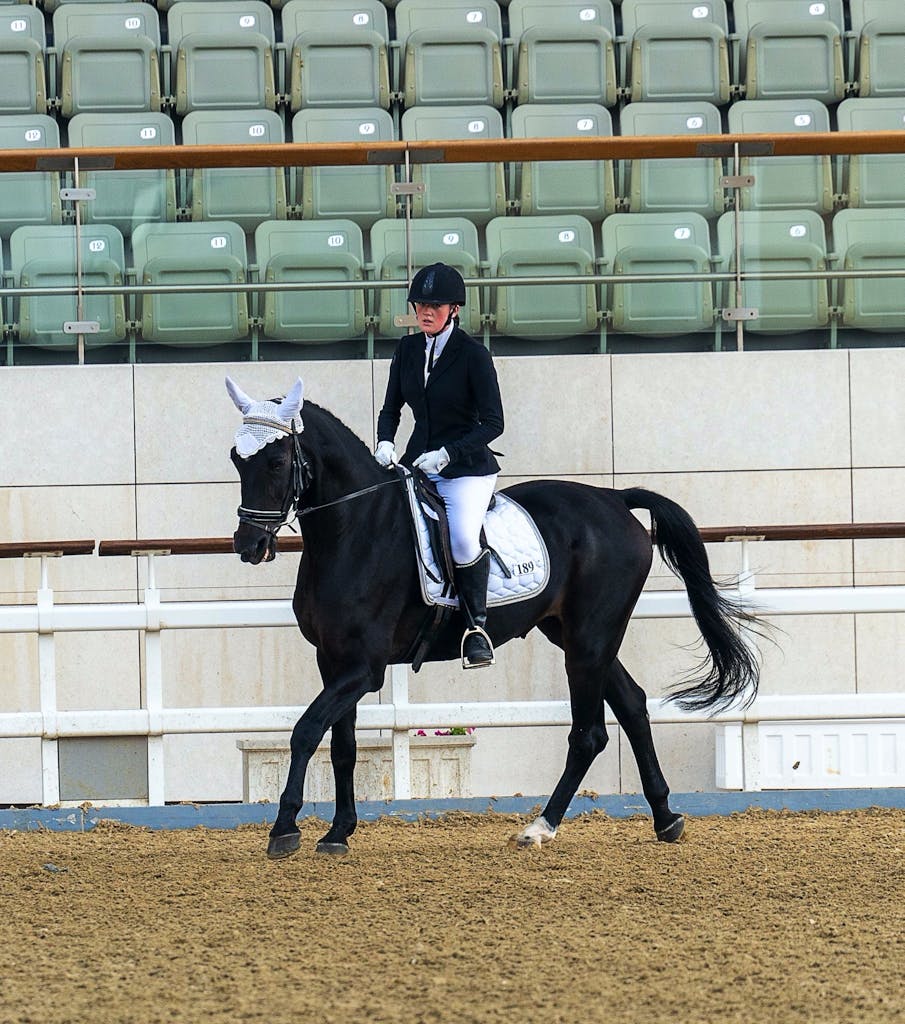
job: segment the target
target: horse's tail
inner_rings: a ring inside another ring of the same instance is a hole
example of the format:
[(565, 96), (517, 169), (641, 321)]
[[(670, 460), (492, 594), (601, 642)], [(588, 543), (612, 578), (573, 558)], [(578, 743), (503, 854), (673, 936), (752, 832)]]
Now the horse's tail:
[(701, 674), (682, 680), (668, 696), (686, 710), (722, 710), (743, 697), (745, 707), (756, 698), (759, 679), (759, 663), (755, 648), (748, 642), (746, 634), (760, 631), (756, 618), (739, 603), (721, 592), (711, 576), (708, 556), (696, 525), (690, 515), (675, 502), (659, 494), (640, 488), (622, 490), (621, 496), (630, 509), (643, 508), (650, 512), (652, 520), (652, 537), (665, 563), (684, 582), (693, 614), (709, 653), (701, 661)]

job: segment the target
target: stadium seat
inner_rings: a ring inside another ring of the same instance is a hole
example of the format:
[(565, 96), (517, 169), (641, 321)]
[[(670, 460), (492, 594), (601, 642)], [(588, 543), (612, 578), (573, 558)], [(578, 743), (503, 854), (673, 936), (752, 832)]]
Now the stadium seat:
[[(412, 180), (416, 183), (424, 182), (426, 193), (412, 197), (412, 208), (415, 216), (464, 216), (481, 226), (494, 217), (504, 214), (506, 205), (503, 163), (426, 163), (412, 167)], [(402, 137), (407, 140), (458, 139), (503, 139), (503, 126), (500, 112), (488, 106), (444, 107), (413, 107), (403, 113), (401, 124)]]
[(131, 3), (67, 3), (58, 6), (53, 15), (54, 46), (57, 54), (58, 90), (62, 115), (66, 117), (85, 112), (160, 111), (161, 91), (159, 62), (160, 32), (157, 13), (150, 5)]
[[(826, 269), (826, 242), (823, 220), (814, 210), (794, 211), (747, 211), (724, 214), (717, 223), (718, 255), (721, 270), (736, 271), (735, 250), (736, 246), (735, 217), (739, 217), (741, 273), (770, 272), (821, 271)], [(829, 321), (828, 285), (825, 280), (797, 280), (791, 279), (750, 279), (742, 281), (742, 307), (759, 309), (759, 317), (746, 323), (745, 330), (757, 333), (787, 333), (826, 327)], [(727, 287), (725, 305), (735, 306), (734, 284)]]
[(17, 4), (0, 9), (0, 114), (33, 113), (45, 113), (47, 108), (44, 56), (46, 37), (43, 14), (36, 6)]
[[(28, 224), (59, 224), (61, 219), (60, 176), (57, 172), (0, 173), (0, 238), (7, 238), (17, 227)], [(0, 115), (0, 150), (58, 148), (60, 144), (59, 130), (56, 122), (46, 114), (18, 114), (14, 115)]]
[[(847, 193), (849, 207), (866, 208), (905, 205), (905, 153), (872, 153), (859, 155), (853, 154), (847, 158), (847, 175), (843, 191)], [(905, 97), (850, 98), (839, 104), (836, 113), (839, 131), (905, 131)]]
[[(377, 219), (395, 216), (396, 200), (390, 191), (395, 175), (394, 166), (386, 164), (378, 166), (305, 167), (300, 170), (298, 191), (293, 201), (301, 204), (303, 218), (350, 218), (365, 229)], [(380, 108), (354, 108), (339, 110), (306, 107), (292, 119), (292, 139), (298, 143), (335, 143), (379, 141), (394, 141), (394, 127), (390, 113)]]
[[(541, 216), (513, 218), (499, 217), (490, 221), (486, 228), (487, 258), (492, 276), (517, 278), (527, 276), (553, 277), (593, 275), (595, 270), (593, 227), (587, 219), (577, 216)], [(595, 285), (576, 283), (536, 286), (502, 285), (493, 289), (496, 332), (502, 335), (531, 339), (558, 339), (592, 331), (599, 325)]]
[(684, 0), (622, 0), (622, 28), (629, 54), (626, 81), (632, 101), (706, 101), (718, 105), (727, 103), (730, 96), (730, 77), (728, 51), (728, 18), (725, 0), (710, 0), (706, 4)]
[(396, 39), (400, 48), (402, 67), (401, 84), (405, 107), (438, 104), (485, 104), (499, 108), (503, 103), (502, 40), (502, 18), (497, 0), (399, 0), (395, 10)]
[[(10, 265), (17, 287), (29, 288), (76, 286), (79, 265), (83, 286), (108, 286), (123, 285), (125, 276), (124, 244), (122, 236), (116, 228), (108, 225), (94, 225), (82, 231), (80, 251), (76, 249), (76, 227), (71, 225), (45, 226), (28, 226), (18, 227), (10, 236)], [(18, 334), (20, 342), (52, 349), (76, 349), (77, 334), (64, 332), (63, 326), (65, 322), (96, 321), (100, 326), (99, 332), (84, 334), (86, 346), (95, 347), (121, 341), (127, 336), (124, 295), (86, 295), (80, 314), (76, 294), (42, 296), (24, 296), (18, 301)]]
[[(596, 222), (615, 210), (615, 192), (612, 161), (591, 160), (587, 161), (534, 161), (522, 163), (520, 167), (519, 201), (522, 215), (576, 213)], [(597, 104), (524, 104), (515, 108), (512, 114), (511, 131), (512, 138), (607, 137), (612, 135), (612, 121), (608, 110)]]
[[(875, 209), (843, 209), (833, 217), (832, 230), (838, 269), (868, 271), (898, 270), (905, 271), (905, 209)], [(844, 279), (839, 282), (838, 304), (842, 309), (842, 325), (875, 331), (905, 331), (905, 305), (902, 300), (904, 278), (871, 277)]]
[(567, 0), (511, 0), (509, 7), (509, 32), (516, 55), (516, 87), (518, 103), (593, 103), (612, 108), (617, 102), (617, 75), (614, 44), (616, 34), (613, 8), (610, 0), (597, 0), (591, 4)]
[(845, 81), (842, 38), (844, 30), (843, 0), (734, 0), (735, 31), (739, 38), (739, 84), (744, 87), (747, 100), (809, 98), (830, 104), (842, 99), (845, 91)]
[[(829, 213), (833, 211), (834, 197), (831, 160), (828, 155), (794, 157), (741, 157), (739, 173), (754, 175), (754, 185), (740, 190), (741, 209), (812, 209), (819, 213)], [(767, 135), (830, 132), (830, 121), (828, 109), (818, 100), (797, 99), (793, 100), (749, 100), (736, 102), (728, 110), (728, 127), (731, 134), (759, 133)]]
[[(96, 189), (96, 199), (82, 204), (80, 215), (83, 223), (111, 223), (128, 237), (137, 225), (144, 222), (172, 221), (176, 219), (177, 202), (174, 171), (170, 170), (81, 171), (80, 186)], [(142, 114), (88, 113), (75, 115), (68, 123), (69, 146), (79, 148), (110, 147), (169, 146), (175, 144), (174, 126), (170, 118), (162, 113), (149, 112)]]
[[(625, 167), (625, 190), (631, 212), (660, 212), (675, 211), (696, 212), (706, 217), (714, 217), (722, 213), (725, 204), (724, 191), (720, 183), (723, 167), (721, 159), (689, 158), (685, 159), (650, 159), (629, 161)], [(651, 135), (720, 135), (721, 119), (717, 108), (709, 103), (635, 102), (625, 106), (620, 114), (621, 133), (626, 136)]]
[[(256, 255), (261, 283), (362, 281), (364, 263), (362, 233), (358, 225), (349, 220), (311, 222), (267, 221), (258, 226), (255, 233)], [(263, 334), (269, 339), (314, 343), (324, 343), (355, 338), (364, 335), (365, 325), (364, 294), (362, 290), (334, 290), (270, 292), (263, 292)]]
[[(245, 283), (247, 274), (247, 258), (244, 232), (236, 223), (210, 222), (138, 225), (132, 236), (133, 263), (138, 283), (146, 285), (197, 285)], [(151, 294), (140, 297), (139, 316), (142, 340), (174, 345), (196, 345), (217, 344), (247, 338), (249, 326), (247, 293), (243, 292), (192, 292), (185, 293)]]
[[(413, 219), (408, 228), (414, 270), (440, 261), (453, 266), (466, 278), (479, 278), (479, 244), (477, 231), (473, 223), (461, 217)], [(373, 225), (370, 232), (371, 252), (376, 277), (381, 281), (394, 280), (407, 283), (399, 289), (380, 290), (377, 294), (378, 333), (383, 336), (398, 336), (402, 329), (395, 324), (395, 317), (407, 315), (410, 311), (406, 300), (408, 276), (407, 237), (406, 224), (401, 220), (380, 220)], [(480, 288), (468, 288), (466, 306), (460, 311), (460, 323), (468, 333), (477, 334), (481, 332), (481, 303)]]
[(320, 0), (289, 0), (282, 9), (281, 18), (283, 40), (289, 52), (289, 92), (292, 112), (307, 107), (350, 107), (375, 106), (388, 109), (390, 104), (390, 79), (388, 55), (389, 30), (386, 7), (378, 0), (333, 0), (327, 6)]
[(852, 33), (857, 39), (857, 79), (860, 97), (876, 97), (905, 96), (905, 62), (902, 57), (905, 52), (905, 7), (897, 0), (849, 0)]
[(169, 44), (173, 53), (174, 73), (173, 87), (177, 115), (197, 109), (275, 109), (276, 99), (273, 54), (275, 35), (273, 12), (263, 0), (220, 0), (215, 4), (198, 0), (182, 0), (172, 5), (167, 15)]
[[(613, 275), (707, 273), (712, 271), (709, 227), (707, 221), (698, 213), (642, 213), (638, 214), (616, 214), (603, 222), (601, 230), (603, 272)], [(654, 281), (610, 285), (605, 307), (609, 310), (613, 329), (619, 332), (653, 336), (666, 336), (692, 333), (711, 329), (714, 322), (713, 288), (709, 282), (694, 283)]]
[[(191, 171), (188, 178), (189, 195), (188, 200), (193, 220), (228, 220), (238, 224), (249, 233), (263, 220), (286, 218), (286, 175), (282, 167), (245, 168), (204, 168)], [(182, 123), (182, 140), (185, 145), (212, 145), (279, 144), (285, 141), (282, 119), (273, 110), (196, 110), (186, 115)]]

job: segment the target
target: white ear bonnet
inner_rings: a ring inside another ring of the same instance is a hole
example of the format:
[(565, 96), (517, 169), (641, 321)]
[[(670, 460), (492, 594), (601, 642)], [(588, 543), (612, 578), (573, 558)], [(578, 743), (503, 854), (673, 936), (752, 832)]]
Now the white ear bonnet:
[(300, 413), (303, 402), (303, 382), (299, 377), (282, 402), (266, 401), (256, 401), (245, 394), (231, 378), (226, 376), (226, 388), (235, 405), (243, 415), (243, 422), (235, 436), (236, 453), (243, 459), (249, 458), (273, 440), (288, 434), (302, 432), (303, 424)]

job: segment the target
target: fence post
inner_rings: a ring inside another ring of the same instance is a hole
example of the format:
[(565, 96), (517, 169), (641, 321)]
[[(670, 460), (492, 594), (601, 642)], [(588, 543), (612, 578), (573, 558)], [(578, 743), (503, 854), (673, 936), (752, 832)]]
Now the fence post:
[(53, 626), (54, 595), (49, 583), (47, 558), (56, 556), (56, 552), (40, 552), (40, 583), (36, 596), (38, 615), (38, 656), (40, 707), (42, 715), (41, 757), (42, 761), (42, 798), (44, 806), (55, 805), (60, 802), (59, 756), (57, 733), (57, 696), (55, 662), (55, 641)]
[(156, 582), (155, 559), (156, 552), (145, 552), (148, 566), (148, 577), (145, 595), (146, 620), (144, 641), (145, 659), (145, 705), (148, 715), (147, 760), (148, 784), (148, 806), (163, 806), (165, 802), (165, 777), (162, 720), (163, 697), (162, 692), (162, 663), (160, 617), (160, 593)]
[[(394, 800), (411, 799), (411, 768), (409, 734), (408, 727), (400, 728), (394, 726), (392, 740), (394, 776), (394, 786), (393, 790)], [(402, 665), (391, 665), (391, 692), (394, 709), (394, 722), (398, 722), (398, 713), (400, 709), (409, 706), (408, 675), (408, 666)]]
[[(750, 721), (746, 719), (742, 724), (741, 730), (742, 752), (742, 783), (744, 791), (761, 791), (759, 722), (755, 719)], [(738, 597), (742, 607), (749, 607), (755, 603), (756, 593), (756, 583), (754, 575), (751, 571), (748, 546), (749, 542), (745, 537), (740, 539), (742, 564), (738, 580)], [(742, 639), (754, 657), (759, 659), (759, 651), (752, 632), (742, 629)]]

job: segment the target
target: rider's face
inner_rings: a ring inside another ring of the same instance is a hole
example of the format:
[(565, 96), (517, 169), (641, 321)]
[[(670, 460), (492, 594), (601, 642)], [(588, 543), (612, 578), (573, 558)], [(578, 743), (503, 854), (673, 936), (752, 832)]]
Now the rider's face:
[(458, 310), (458, 306), (447, 304), (440, 304), (421, 302), (414, 303), (416, 319), (421, 330), (430, 335), (434, 335), (443, 329), (451, 315), (455, 315)]

